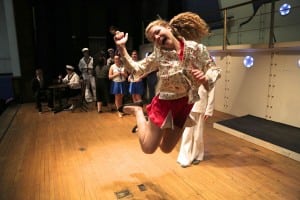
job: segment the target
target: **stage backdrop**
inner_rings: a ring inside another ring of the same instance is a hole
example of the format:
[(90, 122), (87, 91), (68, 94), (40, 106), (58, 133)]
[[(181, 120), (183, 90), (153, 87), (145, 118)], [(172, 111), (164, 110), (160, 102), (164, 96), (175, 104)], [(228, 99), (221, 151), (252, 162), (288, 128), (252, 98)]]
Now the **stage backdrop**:
[[(238, 116), (250, 114), (259, 117), (295, 126), (300, 128), (300, 88), (300, 67), (298, 67), (298, 61), (300, 58), (300, 44), (294, 48), (295, 42), (290, 48), (288, 44), (281, 44), (277, 43), (273, 51), (267, 48), (252, 48), (246, 45), (239, 45), (231, 47), (229, 51), (225, 52), (216, 48), (210, 47), (211, 54), (215, 57), (217, 63), (222, 69), (222, 78), (217, 82), (215, 109), (227, 113)], [(254, 59), (254, 65), (250, 68), (246, 68), (243, 64), (244, 56), (251, 55)]]

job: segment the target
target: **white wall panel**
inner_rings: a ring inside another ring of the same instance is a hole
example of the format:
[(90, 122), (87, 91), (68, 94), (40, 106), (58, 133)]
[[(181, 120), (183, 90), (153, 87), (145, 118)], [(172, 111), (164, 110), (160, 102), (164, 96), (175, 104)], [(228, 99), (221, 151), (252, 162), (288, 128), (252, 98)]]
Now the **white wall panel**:
[(215, 109), (219, 111), (226, 112), (227, 105), (226, 102), (226, 98), (227, 98), (225, 90), (227, 81), (226, 73), (226, 67), (227, 57), (225, 53), (211, 53), (212, 57), (213, 55), (215, 59), (216, 65), (220, 66), (222, 70), (221, 75), (221, 77), (217, 82), (215, 90)]
[(18, 50), (16, 33), (14, 17), (13, 2), (12, 0), (2, 0), (4, 1), (0, 1), (0, 73), (13, 73), (14, 76), (21, 76), (21, 72), (20, 67)]
[[(237, 116), (249, 114), (290, 125), (300, 127), (300, 68), (296, 66), (299, 58), (300, 60), (300, 52), (296, 51), (283, 51), (279, 53), (273, 53), (270, 51), (256, 51), (252, 49), (248, 53), (244, 50), (240, 52), (234, 51), (230, 53), (225, 53), (221, 51), (217, 52), (212, 52), (216, 59), (216, 63), (222, 68), (222, 78), (217, 82), (216, 91), (215, 109), (227, 113)], [(254, 56), (254, 66), (250, 68), (243, 67), (243, 60), (246, 55)]]
[(11, 69), (10, 65), (11, 67), (11, 59), (5, 58), (0, 58), (0, 74), (3, 73), (12, 73)]
[[(268, 80), (270, 57), (268, 54), (256, 53), (234, 53), (231, 55), (230, 72), (230, 86), (229, 90), (230, 102), (230, 112), (235, 115), (239, 116), (243, 115), (250, 114), (261, 117), (265, 117), (265, 111), (267, 99), (268, 84)], [(253, 67), (249, 68), (244, 67), (243, 62), (245, 56), (251, 55), (254, 59), (254, 63)]]
[(287, 124), (294, 125), (292, 126), (300, 127), (300, 69), (297, 65), (297, 62), (300, 57), (300, 52), (296, 53), (289, 52), (285, 53), (282, 52), (274, 54), (274, 61), (272, 69), (272, 96), (273, 98), (271, 103), (269, 104), (273, 107), (270, 110), (270, 119)]
[(0, 73), (12, 73), (10, 60), (9, 49), (8, 36), (7, 27), (4, 9), (3, 1), (0, 1)]

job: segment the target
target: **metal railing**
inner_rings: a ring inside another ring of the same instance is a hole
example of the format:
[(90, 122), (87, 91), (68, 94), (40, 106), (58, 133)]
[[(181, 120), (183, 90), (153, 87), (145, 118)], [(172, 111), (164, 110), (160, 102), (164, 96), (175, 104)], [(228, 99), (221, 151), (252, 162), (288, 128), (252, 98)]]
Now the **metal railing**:
[[(210, 36), (204, 39), (203, 42), (210, 46), (220, 46), (221, 44), (223, 50), (227, 50), (227, 45), (248, 44), (265, 44), (270, 48), (272, 48), (276, 42), (285, 42), (300, 41), (300, 36), (299, 32), (300, 28), (300, 21), (298, 15), (300, 12), (300, 2), (296, 1), (291, 1), (291, 11), (288, 15), (282, 16), (280, 15), (279, 10), (280, 6), (287, 2), (282, 0), (258, 0), (254, 1), (250, 1), (224, 8), (219, 10), (220, 14), (223, 18), (222, 22), (218, 22), (221, 24), (221, 28), (212, 29)], [(254, 11), (254, 3), (262, 4)]]

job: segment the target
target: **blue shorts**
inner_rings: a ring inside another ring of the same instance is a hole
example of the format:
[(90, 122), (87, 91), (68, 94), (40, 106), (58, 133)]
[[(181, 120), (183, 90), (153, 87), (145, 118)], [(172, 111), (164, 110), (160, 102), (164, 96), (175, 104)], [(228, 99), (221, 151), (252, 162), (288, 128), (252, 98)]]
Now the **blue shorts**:
[(125, 80), (124, 82), (116, 82), (112, 81), (111, 84), (111, 91), (110, 89), (111, 94), (127, 94), (127, 89)]
[(142, 81), (138, 81), (140, 82), (130, 82), (129, 87), (129, 93), (132, 94), (138, 94), (143, 95), (144, 91), (144, 86)]

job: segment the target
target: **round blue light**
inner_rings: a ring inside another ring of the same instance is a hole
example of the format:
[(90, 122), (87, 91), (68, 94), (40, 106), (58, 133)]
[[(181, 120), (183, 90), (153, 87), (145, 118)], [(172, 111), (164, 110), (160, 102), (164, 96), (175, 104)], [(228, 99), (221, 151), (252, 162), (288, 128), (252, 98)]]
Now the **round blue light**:
[(291, 5), (290, 5), (286, 3), (282, 5), (281, 6), (279, 10), (279, 11), (282, 16), (288, 15), (290, 13)]
[(254, 62), (254, 58), (250, 56), (246, 56), (244, 59), (243, 63), (245, 67), (249, 68), (253, 66)]

